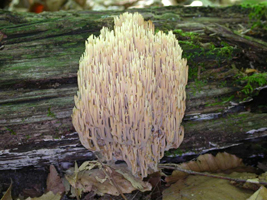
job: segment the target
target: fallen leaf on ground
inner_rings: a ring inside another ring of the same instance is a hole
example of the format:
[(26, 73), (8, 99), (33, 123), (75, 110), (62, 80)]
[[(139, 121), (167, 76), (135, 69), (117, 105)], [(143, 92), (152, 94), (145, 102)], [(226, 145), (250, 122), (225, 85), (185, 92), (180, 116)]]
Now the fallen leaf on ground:
[[(253, 193), (253, 191), (240, 188), (234, 186), (230, 184), (231, 183), (227, 180), (214, 178), (203, 176), (190, 175), (185, 179), (181, 179), (167, 189), (163, 190), (163, 200), (177, 200), (181, 199), (186, 200), (199, 200), (216, 199), (239, 200), (243, 200), (249, 198)], [(236, 174), (227, 174), (227, 176), (232, 176), (236, 177), (238, 175)], [(225, 176), (225, 174), (217, 174), (221, 176)], [(243, 176), (243, 173), (240, 173), (239, 176)]]
[(12, 188), (12, 181), (8, 189), (5, 193), (1, 199), (2, 200), (12, 200), (11, 192)]
[[(184, 163), (177, 165), (179, 167), (184, 169), (193, 171), (198, 172), (217, 172), (226, 170), (234, 168), (245, 165), (242, 163), (242, 159), (239, 158), (234, 155), (229, 154), (225, 152), (223, 153), (218, 153), (215, 158), (213, 155), (209, 154), (200, 155), (197, 159), (196, 161), (192, 161), (185, 163)], [(185, 177), (189, 175), (188, 174), (184, 172), (182, 172), (178, 170), (174, 170), (171, 176), (166, 177), (165, 181), (169, 184), (170, 184), (174, 183), (180, 179)]]
[(259, 162), (257, 167), (260, 169), (261, 169), (266, 172), (267, 172), (267, 165), (265, 163), (261, 163)]
[(267, 198), (267, 189), (263, 186), (261, 186), (251, 197), (246, 200), (266, 200)]
[[(99, 195), (109, 194), (118, 196), (120, 194), (117, 188), (119, 188), (122, 193), (130, 193), (135, 190), (146, 191), (151, 190), (151, 186), (148, 182), (144, 182), (138, 178), (134, 177), (128, 169), (126, 164), (120, 164), (109, 166), (103, 166), (96, 161), (85, 162), (87, 164), (82, 164), (80, 168), (76, 167), (76, 169), (69, 170), (65, 177), (74, 188), (79, 191), (88, 192), (93, 191)], [(98, 167), (94, 170), (93, 167)]]
[(63, 194), (65, 192), (65, 188), (59, 175), (58, 174), (58, 173), (55, 167), (53, 166), (55, 165), (50, 165), (50, 173), (48, 175), (46, 185), (47, 183), (47, 191), (51, 191), (55, 194), (60, 193), (58, 194)]
[(153, 189), (152, 190), (150, 195), (151, 197), (151, 199), (156, 199), (161, 196), (162, 196), (161, 178), (161, 173), (159, 172), (154, 172), (153, 174), (149, 175), (149, 177), (148, 181), (152, 186)]

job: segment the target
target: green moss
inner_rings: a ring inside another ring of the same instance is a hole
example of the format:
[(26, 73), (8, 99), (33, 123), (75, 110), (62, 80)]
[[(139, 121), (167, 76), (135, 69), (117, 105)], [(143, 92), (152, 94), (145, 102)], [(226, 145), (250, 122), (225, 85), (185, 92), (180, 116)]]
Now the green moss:
[(244, 8), (250, 8), (251, 10), (251, 12), (249, 14), (249, 18), (251, 25), (251, 29), (262, 28), (266, 31), (267, 31), (266, 21), (267, 15), (267, 2), (262, 2), (258, 4), (254, 4), (248, 3), (250, 4), (244, 3), (241, 6)]
[[(236, 31), (234, 32), (238, 35), (240, 35), (244, 38), (250, 41), (261, 44), (265, 46), (267, 46), (267, 42), (264, 42), (263, 40), (255, 38), (256, 37), (252, 37), (247, 35), (242, 35)], [(267, 56), (266, 58), (266, 63), (267, 61)]]
[(227, 81), (221, 81), (221, 85), (219, 87), (223, 88), (224, 87), (227, 85)]
[(195, 94), (200, 92), (203, 87), (207, 85), (208, 81), (207, 80), (203, 80), (195, 79), (194, 82), (194, 88), (193, 86), (192, 91), (194, 96)]
[(197, 78), (198, 72), (198, 67), (189, 66), (188, 75), (189, 80), (192, 80)]
[(242, 77), (239, 81), (245, 81), (246, 83), (246, 84), (241, 91), (242, 92), (247, 95), (251, 94), (255, 89), (255, 88), (260, 87), (267, 85), (267, 73), (254, 73), (253, 75), (247, 76)]
[[(254, 114), (249, 112), (245, 112), (241, 114), (228, 114), (221, 117), (217, 119), (212, 120), (213, 122), (213, 130), (217, 130), (217, 129), (222, 131), (231, 133), (242, 132), (246, 132), (252, 129), (256, 129), (264, 127), (266, 123), (265, 114)], [(205, 129), (205, 127), (210, 127), (212, 122), (209, 120), (202, 120), (204, 121), (194, 122), (186, 122), (184, 125), (185, 130), (189, 131), (188, 132)]]
[(215, 47), (212, 43), (209, 48), (211, 48), (207, 51), (206, 55), (208, 56), (212, 56), (213, 58), (215, 55), (215, 59), (220, 63), (223, 59), (224, 60), (230, 61), (232, 59), (233, 55), (234, 47), (230, 46), (229, 44), (225, 42), (221, 42), (221, 47)]
[(27, 135), (25, 136), (27, 140), (31, 138), (31, 136), (29, 135)]
[(10, 70), (27, 70), (31, 68), (32, 67), (30, 63), (29, 66), (27, 63), (23, 64), (25, 63), (21, 64), (23, 63), (18, 63), (17, 67), (16, 65), (12, 65), (14, 66), (7, 68)]
[(188, 59), (190, 61), (195, 58), (201, 55), (202, 53), (202, 49), (192, 41), (183, 41), (179, 40), (179, 43), (181, 47), (184, 51), (183, 52), (183, 57)]
[(173, 149), (169, 151), (165, 151), (164, 155), (167, 156), (171, 156), (172, 155), (176, 156), (180, 156), (184, 153), (181, 149), (177, 148), (179, 149)]
[(175, 21), (179, 21), (181, 19), (179, 15), (178, 14), (170, 13), (165, 13), (161, 15), (155, 15), (154, 17), (155, 19), (164, 20)]
[(198, 66), (200, 64), (193, 61), (199, 57), (205, 57), (208, 59), (210, 58), (216, 60), (219, 66), (225, 59), (228, 63), (232, 58), (234, 53), (234, 47), (230, 46), (229, 44), (225, 42), (221, 42), (219, 47), (214, 47), (216, 46), (212, 43), (205, 47), (205, 48), (201, 46), (197, 40), (195, 40), (195, 35), (191, 33), (189, 34), (184, 33), (179, 30), (179, 32), (178, 30), (180, 36), (187, 36), (189, 40), (184, 41), (180, 40), (179, 39), (179, 43), (183, 50), (183, 57), (188, 59), (190, 66), (194, 65)]
[(8, 131), (12, 134), (10, 135), (17, 135), (17, 133), (13, 130), (7, 127), (5, 127), (7, 131)]
[(21, 56), (22, 58), (29, 59), (36, 58), (36, 56), (31, 54), (25, 54)]
[(220, 57), (226, 57), (227, 59), (231, 59), (232, 57), (234, 47), (230, 46), (229, 44), (225, 42), (221, 42), (221, 46), (223, 47), (217, 49), (217, 58)]
[(61, 45), (63, 46), (61, 47), (69, 47), (77, 45), (77, 42), (69, 42)]
[(49, 107), (48, 110), (47, 116), (49, 117), (56, 118), (56, 115), (51, 111), (51, 107)]
[(9, 106), (13, 104), (14, 103), (5, 103), (0, 106)]
[(236, 97), (234, 96), (236, 95), (232, 95), (229, 97), (230, 96), (219, 98), (216, 99), (216, 102), (212, 103), (210, 103), (206, 104), (207, 107), (212, 106), (222, 106), (229, 102)]
[(175, 29), (174, 31), (173, 29), (173, 33), (177, 34), (183, 37), (187, 37), (191, 39), (192, 40), (196, 39), (197, 34), (194, 32), (184, 32), (183, 30), (179, 29)]

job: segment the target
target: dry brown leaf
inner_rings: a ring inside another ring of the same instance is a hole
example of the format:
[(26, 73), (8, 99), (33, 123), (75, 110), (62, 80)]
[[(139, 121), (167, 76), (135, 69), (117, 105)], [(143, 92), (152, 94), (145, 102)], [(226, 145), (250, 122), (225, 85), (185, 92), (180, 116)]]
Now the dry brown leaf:
[(247, 199), (248, 200), (266, 200), (267, 198), (267, 189), (263, 186), (261, 186), (252, 196)]
[[(73, 169), (73, 171), (66, 175), (66, 179), (68, 180), (71, 185), (79, 191), (88, 192), (93, 191), (99, 195), (109, 194), (118, 196), (120, 194), (116, 187), (117, 186), (123, 193), (130, 193), (137, 189), (141, 191), (147, 191), (151, 190), (151, 185), (148, 183), (143, 181), (138, 178), (134, 177), (128, 169), (126, 164), (115, 165), (111, 167), (106, 166), (102, 169), (100, 166), (96, 165), (95, 161), (91, 164), (100, 168), (95, 169), (91, 169), (91, 167), (86, 167), (82, 164), (84, 170), (78, 171), (76, 174)], [(111, 182), (110, 178), (115, 182), (116, 186)], [(87, 163), (90, 165), (90, 162)], [(87, 168), (91, 170), (87, 170)]]
[[(243, 200), (249, 198), (254, 191), (242, 189), (234, 186), (230, 184), (228, 180), (218, 179), (209, 177), (201, 176), (190, 175), (185, 179), (181, 179), (167, 189), (163, 191), (163, 200), (177, 200), (181, 199), (186, 200), (201, 200), (214, 199), (218, 200), (222, 199), (233, 200)], [(218, 174), (222, 176), (224, 174)]]
[(259, 180), (262, 181), (263, 181), (267, 182), (267, 172), (264, 173), (259, 176)]
[[(235, 168), (241, 166), (243, 166), (242, 159), (239, 158), (234, 155), (229, 154), (225, 152), (223, 153), (218, 153), (215, 158), (213, 155), (209, 154), (200, 155), (197, 159), (196, 161), (191, 161), (187, 163), (183, 163), (179, 165), (177, 165), (181, 168), (198, 172), (217, 172)], [(169, 184), (174, 183), (178, 180), (188, 175), (189, 174), (176, 170), (174, 170), (171, 176), (166, 177), (166, 182)]]
[(231, 181), (230, 183), (236, 186), (241, 187), (245, 189), (248, 189), (253, 191), (257, 191), (260, 187), (260, 182), (267, 182), (267, 173), (264, 173), (260, 175), (260, 176), (255, 173), (246, 173), (248, 172), (238, 173), (235, 172), (231, 174), (231, 178), (238, 179), (246, 180), (246, 182), (241, 182)]
[(5, 193), (1, 199), (2, 200), (12, 200), (11, 192), (12, 188), (12, 181), (8, 189)]
[(267, 172), (267, 164), (258, 162), (258, 163), (257, 167), (262, 170), (266, 172)]
[(246, 74), (257, 72), (257, 70), (255, 69), (251, 69), (247, 68), (245, 71)]
[(29, 197), (25, 200), (59, 200), (61, 199), (61, 195), (59, 194), (55, 194), (51, 191), (47, 192), (49, 193), (44, 194), (40, 197), (31, 198)]
[(259, 183), (258, 175), (254, 173), (243, 172), (243, 173), (234, 172), (229, 175), (225, 175), (235, 179), (239, 179), (246, 180), (246, 182), (234, 181), (235, 180), (230, 181), (230, 185), (231, 184), (235, 186), (240, 188), (247, 189), (254, 191), (258, 190), (260, 186), (258, 183)]
[(133, 190), (137, 190), (136, 189), (142, 192), (149, 191), (151, 190), (152, 186), (147, 182), (142, 181), (139, 177), (136, 177), (132, 175), (131, 171), (129, 171), (127, 165), (123, 163), (121, 164), (120, 164), (112, 166), (112, 167), (115, 171), (119, 173), (128, 181), (132, 184), (133, 188), (136, 188)]
[(51, 191), (55, 194), (59, 193), (60, 194), (61, 194), (65, 192), (65, 188), (60, 177), (59, 176), (56, 169), (53, 165), (50, 165), (50, 173), (48, 175), (46, 185), (47, 183), (47, 191)]
[(151, 197), (151, 199), (156, 199), (160, 196), (162, 196), (161, 178), (161, 174), (160, 172), (156, 172), (154, 173), (150, 175), (149, 174), (149, 178), (148, 182), (153, 186), (151, 187), (153, 188), (150, 195)]

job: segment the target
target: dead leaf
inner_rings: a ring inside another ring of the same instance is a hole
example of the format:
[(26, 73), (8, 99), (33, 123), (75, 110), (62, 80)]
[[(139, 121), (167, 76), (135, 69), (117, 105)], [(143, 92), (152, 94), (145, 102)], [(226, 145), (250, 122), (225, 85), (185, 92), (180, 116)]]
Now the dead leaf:
[(51, 191), (55, 194), (60, 193), (58, 194), (63, 194), (65, 192), (65, 188), (59, 175), (58, 174), (58, 173), (55, 167), (53, 166), (55, 165), (50, 165), (50, 173), (48, 174), (47, 181), (47, 191)]
[(123, 163), (122, 164), (118, 164), (111, 167), (114, 169), (115, 169), (115, 171), (121, 174), (126, 179), (131, 183), (134, 189), (132, 190), (136, 190), (136, 189), (142, 192), (149, 191), (151, 190), (152, 186), (147, 182), (142, 181), (141, 179), (136, 177), (132, 175), (131, 171), (129, 171), (127, 165)]
[(261, 163), (259, 161), (257, 166), (260, 170), (261, 169), (266, 172), (267, 170), (267, 165), (265, 163)]
[[(65, 176), (71, 185), (79, 191), (87, 192), (94, 191), (96, 194), (101, 195), (108, 194), (117, 196), (121, 194), (118, 191), (117, 187), (124, 193), (130, 193), (137, 189), (141, 191), (147, 191), (151, 190), (151, 186), (148, 182), (144, 182), (138, 178), (134, 177), (128, 169), (126, 164), (120, 164), (111, 166), (105, 166), (105, 168), (101, 168), (104, 167), (96, 161), (88, 162), (86, 164), (82, 164), (80, 168), (74, 167), (77, 169), (69, 170)], [(96, 169), (91, 169), (94, 167), (99, 167)], [(116, 186), (111, 182), (115, 182)]]
[[(178, 165), (178, 167), (188, 170), (191, 170), (197, 172), (217, 172), (235, 168), (240, 166), (244, 166), (243, 162), (242, 164), (242, 159), (239, 158), (234, 155), (229, 154), (225, 152), (223, 153), (218, 153), (215, 158), (213, 155), (209, 154), (200, 155), (197, 159), (196, 161), (192, 161)], [(172, 175), (167, 177), (165, 179), (168, 184), (174, 183), (178, 180), (187, 176), (188, 175), (187, 173), (176, 170), (174, 171), (173, 171)]]
[(34, 185), (30, 188), (24, 188), (21, 194), (22, 196), (27, 197), (38, 197), (42, 195), (43, 193), (43, 191), (41, 189), (42, 186), (40, 184), (36, 184)]
[(161, 173), (159, 172), (154, 172), (153, 174), (149, 175), (149, 180), (147, 181), (151, 184), (153, 189), (152, 188), (151, 195), (151, 199), (156, 199), (161, 196), (162, 196), (161, 181)]
[[(216, 199), (239, 200), (243, 200), (248, 198), (254, 191), (242, 189), (234, 186), (230, 184), (228, 180), (219, 179), (208, 177), (202, 176), (190, 175), (185, 179), (181, 179), (167, 189), (163, 190), (163, 200), (177, 200), (181, 199), (186, 200), (199, 200)], [(225, 174), (218, 174), (222, 176)], [(242, 177), (242, 172), (241, 175)]]
[(261, 186), (252, 196), (247, 199), (248, 200), (266, 200), (267, 198), (267, 189), (263, 186)]
[(260, 175), (260, 176), (254, 173), (242, 173), (242, 178), (238, 173), (236, 177), (234, 177), (234, 175), (235, 173), (230, 174), (233, 175), (230, 177), (237, 179), (235, 178), (240, 178), (247, 181), (245, 183), (241, 182), (230, 181), (232, 182), (230, 183), (236, 186), (241, 187), (245, 189), (248, 189), (253, 191), (257, 191), (260, 187), (260, 182), (267, 182), (267, 174), (266, 172)]
[(233, 185), (244, 189), (248, 189), (254, 191), (258, 190), (260, 186), (258, 183), (259, 183), (258, 175), (254, 173), (249, 173), (245, 172), (241, 173), (240, 173), (235, 172), (231, 173), (230, 177), (234, 179), (239, 179), (246, 180), (246, 182), (231, 181), (229, 182)]
[(263, 181), (267, 182), (267, 172), (264, 173), (259, 176), (259, 180), (262, 181)]
[(257, 72), (257, 71), (258, 70), (254, 69), (247, 68), (245, 71), (246, 74)]
[(8, 189), (5, 193), (1, 199), (2, 200), (12, 200), (11, 192), (12, 188), (12, 181)]
[(63, 184), (65, 189), (65, 193), (67, 193), (71, 190), (71, 186), (69, 182), (67, 181), (65, 177), (62, 178), (62, 182)]
[(59, 194), (55, 194), (51, 191), (47, 192), (49, 193), (44, 194), (40, 197), (31, 198), (29, 197), (25, 200), (59, 200), (61, 199), (61, 195)]

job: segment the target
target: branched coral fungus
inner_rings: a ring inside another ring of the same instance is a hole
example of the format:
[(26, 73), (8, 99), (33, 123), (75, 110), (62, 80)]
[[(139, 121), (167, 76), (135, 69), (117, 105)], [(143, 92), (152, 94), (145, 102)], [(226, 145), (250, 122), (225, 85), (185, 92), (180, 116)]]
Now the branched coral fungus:
[(183, 140), (184, 130), (180, 124), (184, 115), (186, 94), (185, 89), (188, 77), (188, 68), (186, 60), (181, 58), (182, 52), (177, 40), (171, 30), (167, 35), (162, 32), (154, 33), (154, 24), (150, 21), (144, 21), (143, 16), (137, 13), (133, 14), (125, 13), (114, 19), (115, 23), (114, 30), (103, 27), (99, 37), (91, 35), (86, 42), (86, 49), (80, 60), (78, 75), (78, 86), (79, 90), (75, 99), (75, 105), (72, 116), (74, 126), (78, 133), (82, 144), (89, 150), (101, 152), (106, 160), (124, 160), (135, 176), (145, 177), (151, 172), (158, 170), (157, 165), (165, 150), (178, 147)]

